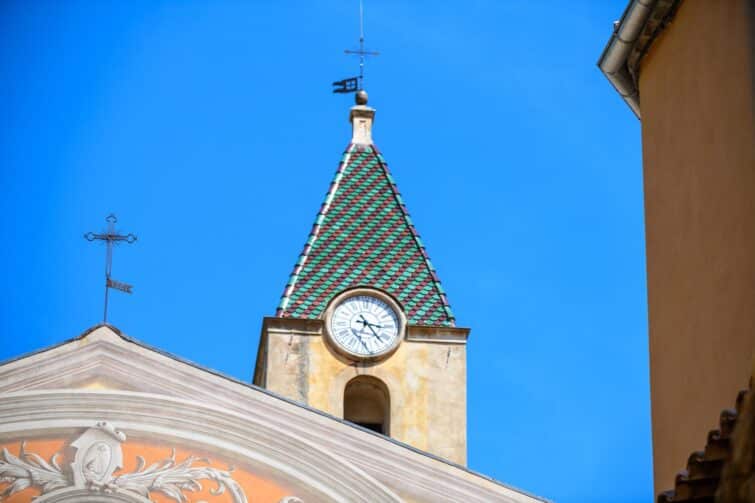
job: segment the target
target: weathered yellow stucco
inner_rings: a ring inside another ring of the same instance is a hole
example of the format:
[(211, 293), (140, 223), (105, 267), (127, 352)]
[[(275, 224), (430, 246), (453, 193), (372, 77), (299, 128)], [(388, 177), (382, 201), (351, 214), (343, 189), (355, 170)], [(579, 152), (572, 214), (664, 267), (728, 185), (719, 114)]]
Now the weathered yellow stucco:
[(673, 487), (675, 474), (685, 466), (689, 454), (704, 447), (708, 431), (717, 427), (720, 410), (732, 407), (738, 391), (747, 386), (755, 339), (755, 121), (753, 117), (753, 8), (747, 0), (706, 1), (689, 0), (682, 3), (672, 23), (657, 37), (641, 65), (639, 82), (641, 106), (646, 228), (650, 356), (655, 493)]
[(422, 340), (412, 340), (414, 332), (421, 329), (410, 326), (406, 337), (391, 356), (373, 363), (350, 361), (334, 351), (322, 333), (323, 323), (319, 320), (303, 320), (272, 318), (266, 320), (262, 335), (263, 345), (254, 382), (274, 392), (342, 418), (344, 391), (349, 381), (358, 375), (369, 375), (382, 381), (389, 390), (390, 410), (390, 437), (460, 464), (466, 464), (466, 348), (463, 341), (448, 342), (441, 335), (450, 332), (467, 334), (465, 329), (434, 328), (422, 327)]

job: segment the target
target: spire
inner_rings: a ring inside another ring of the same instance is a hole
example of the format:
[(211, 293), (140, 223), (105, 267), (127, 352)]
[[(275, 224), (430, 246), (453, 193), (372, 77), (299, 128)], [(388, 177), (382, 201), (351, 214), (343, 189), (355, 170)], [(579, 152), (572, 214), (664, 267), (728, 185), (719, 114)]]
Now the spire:
[(308, 239), (289, 279), (275, 316), (310, 319), (320, 317), (333, 297), (350, 287), (369, 287), (381, 289), (392, 295), (401, 305), (410, 323), (431, 326), (454, 326), (454, 319), (447, 298), (385, 162), (373, 143), (372, 132), (375, 110), (367, 105), (368, 96), (363, 86), (365, 57), (379, 54), (364, 48), (363, 9), (360, 0), (360, 34), (358, 50), (345, 50), (347, 54), (359, 56), (360, 66), (359, 76), (333, 82), (333, 92), (339, 94), (355, 93), (356, 104), (350, 109), (349, 119), (352, 125), (352, 139), (343, 156)]
[(318, 318), (335, 295), (350, 287), (364, 286), (382, 289), (398, 300), (411, 324), (431, 326), (454, 326), (454, 318), (444, 291), (383, 157), (372, 143), (371, 130), (374, 110), (368, 107), (366, 93), (357, 93), (357, 105), (351, 108), (350, 118), (354, 129), (352, 141), (347, 148), (307, 241), (286, 286), (276, 316), (311, 319)]

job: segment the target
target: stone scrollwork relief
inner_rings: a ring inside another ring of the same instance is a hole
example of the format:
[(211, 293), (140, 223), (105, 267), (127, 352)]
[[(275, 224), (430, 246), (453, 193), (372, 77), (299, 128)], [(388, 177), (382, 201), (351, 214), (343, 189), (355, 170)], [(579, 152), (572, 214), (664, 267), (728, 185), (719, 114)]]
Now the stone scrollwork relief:
[[(74, 460), (67, 466), (60, 466), (61, 453), (54, 454), (48, 462), (36, 453), (26, 451), (26, 444), (22, 442), (18, 458), (4, 448), (0, 456), (0, 482), (9, 484), (0, 494), (0, 500), (30, 487), (36, 487), (42, 494), (34, 501), (56, 503), (86, 501), (114, 501), (138, 503), (151, 503), (150, 493), (160, 493), (179, 503), (188, 502), (185, 492), (197, 492), (203, 489), (201, 481), (212, 481), (216, 486), (208, 492), (214, 496), (219, 496), (228, 492), (233, 503), (248, 503), (243, 489), (232, 477), (233, 468), (223, 470), (209, 466), (209, 460), (190, 456), (178, 463), (173, 449), (170, 458), (159, 461), (148, 466), (144, 458), (137, 455), (137, 466), (134, 472), (113, 474), (123, 467), (123, 452), (120, 444), (126, 441), (126, 435), (102, 420), (69, 444), (75, 451)], [(291, 496), (282, 499), (279, 503), (303, 503), (301, 499)]]
[(25, 452), (25, 443), (22, 443), (19, 457), (14, 456), (4, 449), (0, 461), (0, 482), (11, 484), (0, 495), (0, 497), (11, 495), (34, 485), (38, 487), (45, 493), (68, 487), (70, 483), (58, 463), (59, 454), (54, 454), (49, 463), (36, 454)]

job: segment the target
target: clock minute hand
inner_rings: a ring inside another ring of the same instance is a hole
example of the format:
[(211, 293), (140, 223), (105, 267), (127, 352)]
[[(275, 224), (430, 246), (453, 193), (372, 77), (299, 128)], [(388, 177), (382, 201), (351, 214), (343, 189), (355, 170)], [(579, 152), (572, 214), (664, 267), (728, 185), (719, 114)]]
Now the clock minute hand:
[(372, 325), (368, 323), (367, 326), (372, 332), (375, 337), (377, 337), (382, 343), (382, 339), (375, 330), (374, 330)]

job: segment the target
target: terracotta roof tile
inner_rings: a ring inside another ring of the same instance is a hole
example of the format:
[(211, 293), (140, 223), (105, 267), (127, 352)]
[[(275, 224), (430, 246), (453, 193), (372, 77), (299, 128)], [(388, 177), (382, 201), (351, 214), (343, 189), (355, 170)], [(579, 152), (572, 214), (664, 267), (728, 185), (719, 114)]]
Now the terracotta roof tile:
[(666, 491), (658, 495), (657, 503), (668, 503), (690, 502), (699, 503), (716, 503), (716, 498), (725, 465), (729, 462), (732, 456), (732, 436), (743, 407), (748, 391), (743, 390), (738, 395), (735, 409), (726, 409), (721, 412), (719, 419), (719, 428), (709, 432), (704, 450), (694, 452), (689, 456), (686, 469), (678, 473), (675, 479), (675, 486), (673, 490)]

